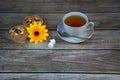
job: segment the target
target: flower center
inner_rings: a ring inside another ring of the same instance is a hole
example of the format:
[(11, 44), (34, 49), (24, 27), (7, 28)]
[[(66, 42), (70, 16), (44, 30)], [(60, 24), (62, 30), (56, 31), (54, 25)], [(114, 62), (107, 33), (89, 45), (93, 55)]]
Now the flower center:
[(38, 31), (35, 31), (34, 33), (37, 37), (40, 33)]

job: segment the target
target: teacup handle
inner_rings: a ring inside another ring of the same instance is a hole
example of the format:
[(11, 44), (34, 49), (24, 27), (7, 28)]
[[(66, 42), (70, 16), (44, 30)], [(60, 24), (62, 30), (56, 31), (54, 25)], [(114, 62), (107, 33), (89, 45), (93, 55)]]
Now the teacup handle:
[(88, 30), (92, 28), (94, 28), (94, 22), (89, 22), (87, 27), (88, 29)]

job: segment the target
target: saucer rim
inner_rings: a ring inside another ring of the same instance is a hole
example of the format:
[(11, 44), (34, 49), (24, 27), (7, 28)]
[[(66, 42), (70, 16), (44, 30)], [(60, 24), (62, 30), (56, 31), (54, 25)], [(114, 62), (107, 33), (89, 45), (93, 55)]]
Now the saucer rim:
[[(87, 41), (79, 38), (73, 37), (72, 36), (70, 37), (62, 37), (58, 32), (58, 27), (62, 25), (63, 26), (62, 20), (57, 26), (57, 31), (56, 32), (57, 34), (61, 39), (70, 43), (80, 43), (85, 41)], [(91, 32), (91, 35), (86, 38), (90, 39), (91, 38), (94, 32), (94, 27)], [(74, 39), (79, 39), (75, 41)], [(70, 39), (71, 37), (71, 41)]]

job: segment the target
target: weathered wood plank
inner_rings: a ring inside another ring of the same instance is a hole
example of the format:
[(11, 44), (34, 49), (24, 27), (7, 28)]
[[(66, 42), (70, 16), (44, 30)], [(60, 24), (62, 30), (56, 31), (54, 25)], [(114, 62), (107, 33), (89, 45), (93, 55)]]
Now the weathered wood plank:
[(49, 36), (48, 40), (43, 43), (41, 43), (37, 45), (33, 43), (31, 43), (29, 42), (24, 45), (22, 45), (22, 46), (11, 41), (7, 39), (8, 34), (7, 33), (6, 31), (0, 31), (0, 49), (50, 49), (47, 46), (48, 42), (49, 44), (49, 39), (55, 38), (57, 42), (54, 49), (120, 49), (120, 30), (96, 30), (92, 37), (90, 37), (92, 38), (82, 43), (76, 44), (72, 44), (64, 41), (57, 36), (56, 31), (49, 31), (50, 36)]
[[(56, 29), (56, 27), (58, 24), (62, 19), (62, 18), (64, 15), (63, 13), (59, 13), (45, 14), (39, 13), (35, 14), (25, 13), (0, 13), (0, 28), (9, 28), (15, 25), (23, 25), (23, 21), (25, 17), (32, 15), (37, 15), (41, 16), (44, 20), (44, 22), (48, 27), (48, 29)], [(110, 28), (115, 29), (117, 28), (120, 29), (120, 22), (119, 24), (120, 18), (120, 13), (86, 13), (88, 16), (90, 21), (93, 21), (95, 24), (95, 29), (101, 28), (104, 29), (112, 29)]]
[(120, 1), (118, 0), (99, 0), (101, 1), (97, 0), (51, 0), (53, 1), (49, 0), (11, 0), (13, 1), (5, 0), (1, 0), (0, 3), (0, 11), (3, 12), (32, 12), (30, 13), (37, 12), (45, 12), (43, 13), (47, 12), (46, 13), (50, 12), (48, 13), (55, 12), (64, 12), (75, 11), (90, 12), (120, 12)]
[(100, 74), (58, 74), (54, 73), (50, 74), (40, 74), (42, 73), (37, 74), (31, 73), (33, 74), (0, 74), (0, 80), (119, 80), (120, 76), (120, 75), (114, 75)]
[(119, 55), (120, 51), (118, 50), (0, 50), (0, 72), (76, 72), (99, 73), (120, 73), (120, 53)]

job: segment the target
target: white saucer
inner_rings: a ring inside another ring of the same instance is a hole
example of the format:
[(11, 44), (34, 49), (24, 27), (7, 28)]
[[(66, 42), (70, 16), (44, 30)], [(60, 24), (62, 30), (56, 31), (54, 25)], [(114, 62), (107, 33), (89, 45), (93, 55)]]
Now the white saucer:
[[(57, 34), (62, 40), (72, 43), (80, 43), (86, 41), (85, 39), (82, 39), (70, 36), (71, 37), (64, 37), (62, 36), (57, 32)], [(87, 31), (89, 35), (90, 36), (86, 36), (84, 37), (90, 39), (94, 32), (94, 28), (92, 28), (92, 29)], [(57, 31), (60, 30), (58, 29), (62, 27), (64, 30), (63, 26), (64, 27), (62, 22), (60, 22), (57, 27)]]

